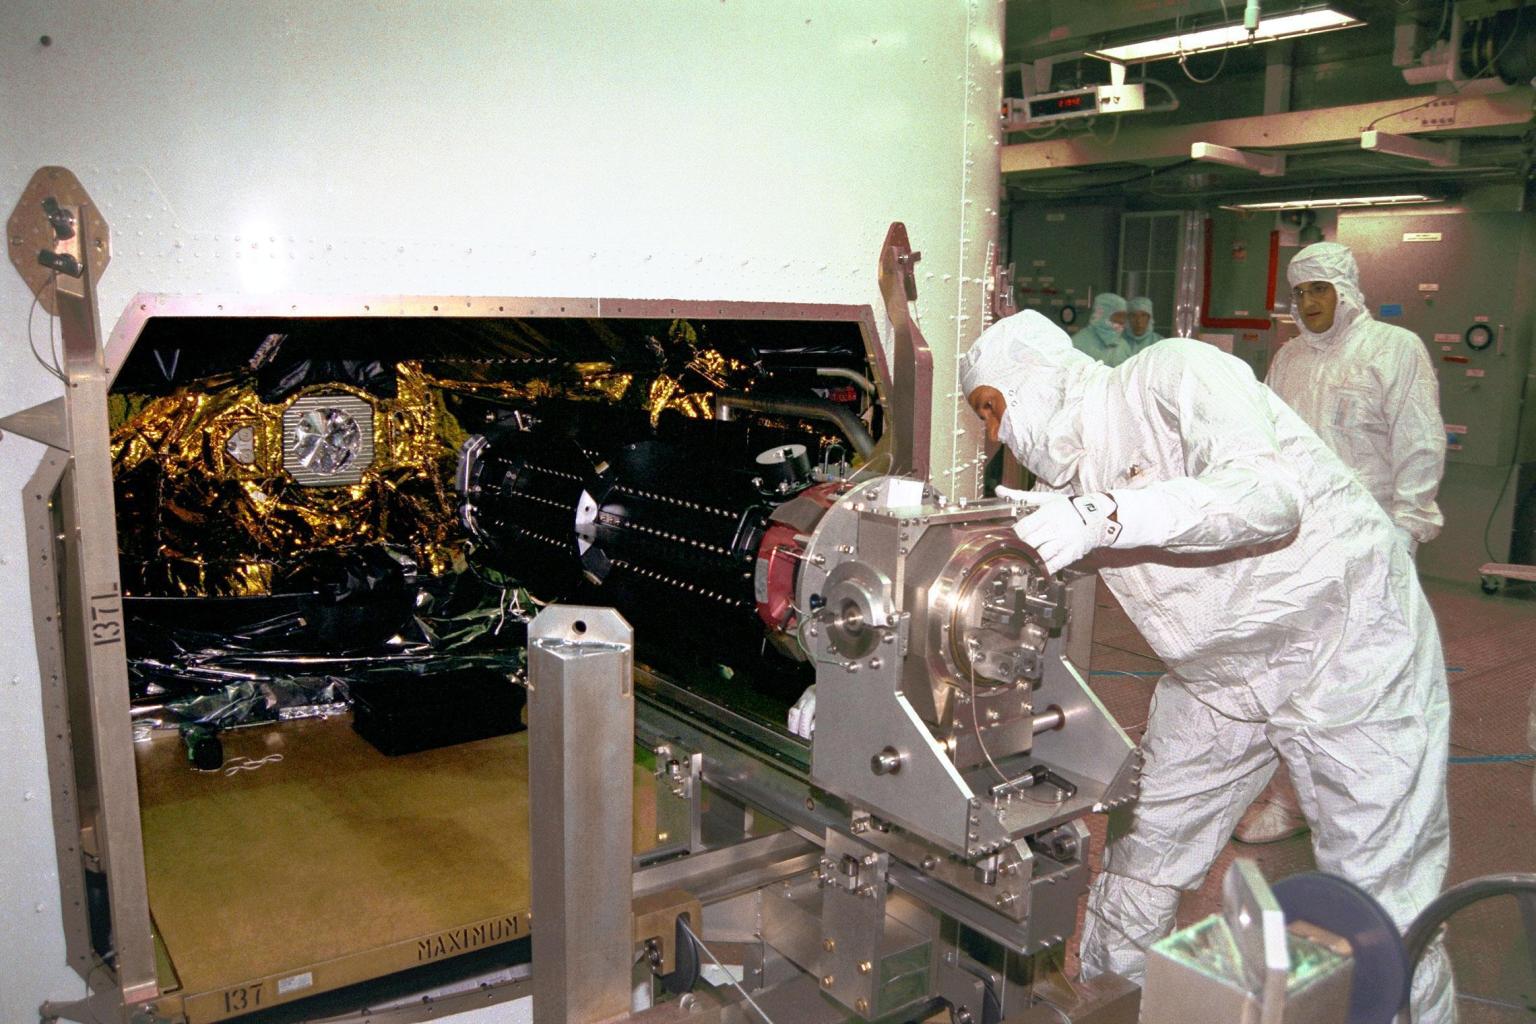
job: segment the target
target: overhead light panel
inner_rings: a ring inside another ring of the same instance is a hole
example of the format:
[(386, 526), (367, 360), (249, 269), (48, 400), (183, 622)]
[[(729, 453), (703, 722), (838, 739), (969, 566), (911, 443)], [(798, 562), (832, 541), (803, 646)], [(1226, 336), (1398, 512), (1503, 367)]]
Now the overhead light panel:
[(1191, 159), (1216, 162), (1256, 172), (1263, 176), (1276, 177), (1285, 175), (1286, 158), (1283, 154), (1257, 153), (1202, 141), (1193, 143), (1190, 150)]
[(1322, 8), (1264, 19), (1252, 36), (1242, 23), (1237, 23), (1172, 35), (1151, 40), (1092, 51), (1092, 56), (1125, 63), (1140, 63), (1174, 57), (1224, 49), (1254, 43), (1264, 43), (1324, 32), (1363, 26), (1365, 21), (1327, 8)]
[(1421, 194), (1386, 195), (1326, 198), (1227, 204), (1222, 204), (1220, 208), (1235, 211), (1276, 211), (1330, 208), (1365, 207), (1418, 204), (1441, 202), (1439, 198)]

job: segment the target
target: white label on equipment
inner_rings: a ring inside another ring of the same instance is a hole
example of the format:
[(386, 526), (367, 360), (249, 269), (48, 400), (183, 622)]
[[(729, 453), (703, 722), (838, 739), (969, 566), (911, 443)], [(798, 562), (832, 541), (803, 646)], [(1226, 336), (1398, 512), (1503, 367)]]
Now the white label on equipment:
[(1451, 332), (1437, 333), (1434, 336), (1435, 342), (1445, 344), (1454, 344), (1462, 341), (1462, 335), (1459, 333)]
[(1446, 433), (1464, 434), (1468, 432), (1468, 428), (1464, 425), (1452, 424), (1445, 424), (1444, 429)]
[(1482, 369), (1470, 369), (1466, 370), (1466, 377), (1482, 378), (1486, 375), (1486, 371)]
[(1490, 317), (1487, 315), (1477, 315), (1473, 317), (1475, 323), (1486, 323), (1490, 321)]
[(1437, 283), (1420, 283), (1417, 287), (1419, 292), (1438, 292), (1441, 286)]
[(1050, 305), (1054, 307), (1060, 307), (1065, 305), (1065, 300), (1058, 298), (1052, 298), (1049, 302)]
[(1045, 218), (1047, 222), (1061, 222), (1065, 221), (1066, 217), (1065, 213), (1048, 213)]
[(276, 984), (277, 994), (282, 995), (310, 987), (314, 984), (312, 971), (279, 979)]
[(1436, 242), (1441, 241), (1443, 236), (1441, 232), (1409, 232), (1403, 234), (1402, 239), (1405, 242)]
[(1250, 315), (1250, 311), (1246, 310), (1233, 310), (1233, 317), (1246, 317)]
[(1042, 276), (1038, 278), (1038, 283), (1043, 286), (1054, 284), (1054, 276)]
[(1047, 261), (1044, 259), (1036, 259), (1031, 261), (1031, 265), (1036, 268), (1042, 268), (1047, 265)]

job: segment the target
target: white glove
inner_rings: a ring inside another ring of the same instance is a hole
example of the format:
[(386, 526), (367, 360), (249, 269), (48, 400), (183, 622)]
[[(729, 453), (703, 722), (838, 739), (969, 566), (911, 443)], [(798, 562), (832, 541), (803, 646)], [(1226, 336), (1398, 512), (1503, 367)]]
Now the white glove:
[(1109, 518), (1117, 510), (1113, 498), (1103, 494), (1091, 494), (1071, 499), (1059, 493), (1031, 493), (1029, 500), (1037, 502), (1039, 507), (1014, 525), (1014, 533), (1038, 552), (1048, 572), (1053, 573), (1078, 561), (1096, 548), (1113, 544), (1120, 531), (1119, 525)]
[(815, 709), (816, 701), (815, 684), (806, 688), (799, 700), (793, 705), (788, 714), (787, 728), (791, 733), (805, 739), (812, 739), (815, 723)]
[(995, 496), (1015, 502), (1033, 502), (1042, 493), (999, 485), (995, 489)]

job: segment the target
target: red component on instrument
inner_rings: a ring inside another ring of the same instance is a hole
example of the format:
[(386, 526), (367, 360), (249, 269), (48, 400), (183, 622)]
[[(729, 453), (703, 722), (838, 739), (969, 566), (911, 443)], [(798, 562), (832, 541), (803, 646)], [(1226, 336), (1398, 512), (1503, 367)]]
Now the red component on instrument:
[[(773, 630), (788, 631), (796, 625), (794, 602), (800, 565), (805, 555), (800, 533), (796, 528), (782, 522), (770, 522), (759, 545), (755, 567), (755, 588), (756, 606), (760, 619)], [(810, 500), (823, 509), (831, 508), (844, 487), (840, 483), (830, 482), (809, 488), (794, 500)]]

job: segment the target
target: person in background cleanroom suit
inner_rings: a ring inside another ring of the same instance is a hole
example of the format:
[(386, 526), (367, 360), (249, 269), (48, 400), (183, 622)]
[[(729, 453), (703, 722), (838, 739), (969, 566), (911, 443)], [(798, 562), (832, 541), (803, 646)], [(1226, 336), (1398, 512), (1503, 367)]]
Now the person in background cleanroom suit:
[(1131, 356), (1132, 351), (1123, 336), (1127, 312), (1127, 300), (1113, 293), (1101, 292), (1093, 299), (1089, 322), (1076, 332), (1071, 341), (1078, 350), (1108, 366), (1117, 366)]
[[(1038, 506), (1014, 526), (1054, 573), (1094, 552), (1103, 578), (1168, 669), (1156, 688), (1142, 746), (1144, 770), (1128, 828), (1114, 820), (1102, 873), (1092, 886), (1081, 950), (1085, 978), (1110, 970), (1141, 983), (1147, 947), (1170, 931), (1182, 891), (1199, 887), (1239, 817), (1284, 760), (1311, 825), (1317, 865), (1367, 889), (1403, 928), (1440, 892), (1450, 852), (1446, 790), (1449, 708), (1445, 668), (1437, 628), (1405, 546), (1393, 541), (1393, 525), (1352, 473), (1241, 361), (1193, 339), (1167, 339), (1116, 369), (1084, 357), (1048, 319), (1028, 310), (993, 325), (960, 360), (961, 386), (992, 438), (1006, 443), (1043, 491), (1006, 494)], [(1413, 993), (1415, 1020), (1437, 1024), (1454, 1021), (1454, 999), (1443, 951), (1434, 949), (1417, 972)]]
[(1411, 553), (1440, 534), (1444, 519), (1435, 501), (1445, 466), (1446, 437), (1439, 405), (1438, 380), (1424, 344), (1409, 330), (1372, 319), (1359, 286), (1359, 271), (1351, 250), (1343, 244), (1324, 242), (1305, 247), (1292, 259), (1287, 272), (1299, 337), (1279, 350), (1265, 381), (1358, 476), (1388, 515)]
[[(1287, 271), (1299, 337), (1282, 347), (1272, 363), (1265, 381), (1355, 473), (1385, 511), (1411, 554), (1438, 535), (1444, 520), (1435, 500), (1444, 471), (1446, 442), (1435, 373), (1423, 343), (1409, 330), (1372, 319), (1360, 290), (1358, 266), (1349, 247), (1325, 241), (1305, 247), (1292, 259)], [(1270, 843), (1305, 830), (1293, 793), (1279, 779), (1240, 821), (1234, 834), (1241, 842)]]
[(1132, 355), (1138, 353), (1150, 345), (1164, 338), (1155, 331), (1153, 324), (1153, 301), (1145, 296), (1128, 300), (1128, 324), (1123, 335)]

